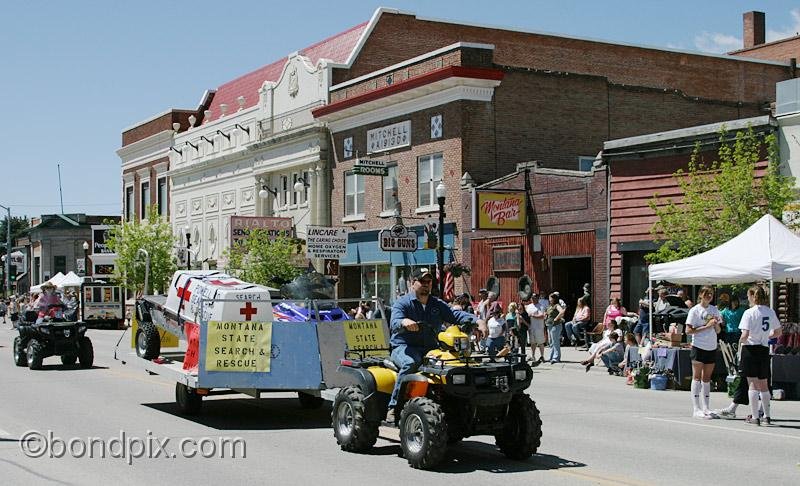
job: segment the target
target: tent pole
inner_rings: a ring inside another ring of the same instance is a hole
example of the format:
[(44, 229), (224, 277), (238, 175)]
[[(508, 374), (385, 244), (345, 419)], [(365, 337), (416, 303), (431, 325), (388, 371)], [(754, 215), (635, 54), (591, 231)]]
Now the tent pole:
[(775, 309), (774, 294), (774, 280), (770, 280), (769, 293), (770, 291), (770, 308), (774, 310)]

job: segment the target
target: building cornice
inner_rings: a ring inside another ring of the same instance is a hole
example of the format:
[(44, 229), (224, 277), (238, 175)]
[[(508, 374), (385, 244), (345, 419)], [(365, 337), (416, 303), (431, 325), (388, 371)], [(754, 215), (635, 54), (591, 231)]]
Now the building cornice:
[(364, 105), (370, 102), (385, 98), (451, 78), (460, 78), (489, 81), (494, 81), (497, 85), (504, 78), (503, 70), (488, 68), (480, 68), (457, 66), (449, 66), (428, 73), (371, 91), (324, 106), (312, 110), (312, 114), (316, 118), (328, 121), (337, 119), (335, 113), (340, 112), (359, 105)]
[(445, 82), (438, 86), (433, 84), (428, 86), (434, 91), (421, 92), (411, 99), (400, 99), (384, 98), (385, 102), (373, 107), (362, 105), (363, 110), (328, 122), (331, 133), (336, 133), (375, 123), (457, 101), (491, 101), (494, 93), (494, 86), (484, 83), (471, 83), (461, 78), (451, 78), (449, 82)]
[(172, 144), (173, 136), (173, 131), (169, 130), (165, 130), (151, 136), (120, 148), (116, 152), (122, 162), (122, 166), (123, 170), (164, 157), (168, 155), (169, 148)]

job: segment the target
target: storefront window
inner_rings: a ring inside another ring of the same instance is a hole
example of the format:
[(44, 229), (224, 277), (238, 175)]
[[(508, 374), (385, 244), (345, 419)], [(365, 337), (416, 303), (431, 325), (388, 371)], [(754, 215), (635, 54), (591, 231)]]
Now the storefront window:
[(361, 266), (361, 293), (360, 297), (363, 299), (369, 299), (373, 296), (375, 291), (376, 273), (375, 265)]
[(376, 290), (375, 295), (383, 300), (383, 301), (387, 306), (390, 302), (391, 292), (391, 266), (387, 264), (376, 266)]
[(433, 154), (419, 157), (418, 162), (418, 207), (432, 206), (436, 203), (435, 196), (435, 188), (442, 179), (442, 168), (443, 158), (442, 154)]

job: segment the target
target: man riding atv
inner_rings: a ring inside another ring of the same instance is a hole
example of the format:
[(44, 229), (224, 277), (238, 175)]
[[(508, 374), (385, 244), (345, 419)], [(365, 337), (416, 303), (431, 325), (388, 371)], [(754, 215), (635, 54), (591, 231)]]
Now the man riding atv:
[(426, 353), (438, 347), (438, 333), (443, 330), (442, 322), (461, 325), (478, 322), (479, 339), (488, 334), (485, 322), (466, 312), (451, 309), (446, 303), (434, 296), (430, 296), (433, 277), (428, 268), (417, 268), (412, 274), (412, 287), (410, 292), (395, 302), (392, 309), (390, 329), (391, 360), (398, 368), (397, 377), (389, 404), (386, 421), (392, 423), (396, 422), (395, 408), (397, 404), (398, 396), (404, 376), (416, 373)]

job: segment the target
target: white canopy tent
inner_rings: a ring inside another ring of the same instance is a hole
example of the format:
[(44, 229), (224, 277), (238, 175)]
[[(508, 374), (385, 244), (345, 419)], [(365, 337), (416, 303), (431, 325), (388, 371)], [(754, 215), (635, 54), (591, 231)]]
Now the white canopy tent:
[(50, 283), (58, 289), (65, 276), (62, 272), (58, 272), (57, 274), (52, 277), (48, 280), (39, 285), (33, 286), (28, 291), (33, 294), (42, 292), (41, 288), (44, 283)]
[(771, 215), (765, 215), (745, 231), (719, 246), (703, 253), (671, 262), (649, 266), (649, 280), (654, 281), (664, 280), (675, 283), (691, 285), (748, 283), (761, 280), (784, 281), (800, 280), (800, 238)]
[(80, 287), (83, 282), (83, 279), (73, 272), (71, 270), (61, 281), (58, 286), (59, 289), (67, 288)]
[[(764, 216), (742, 233), (719, 246), (703, 253), (672, 262), (650, 265), (648, 270), (651, 290), (653, 281), (666, 281), (679, 284), (695, 285), (736, 284), (760, 281), (783, 282), (800, 281), (800, 238), (770, 214)], [(652, 289), (650, 299), (652, 307)]]

